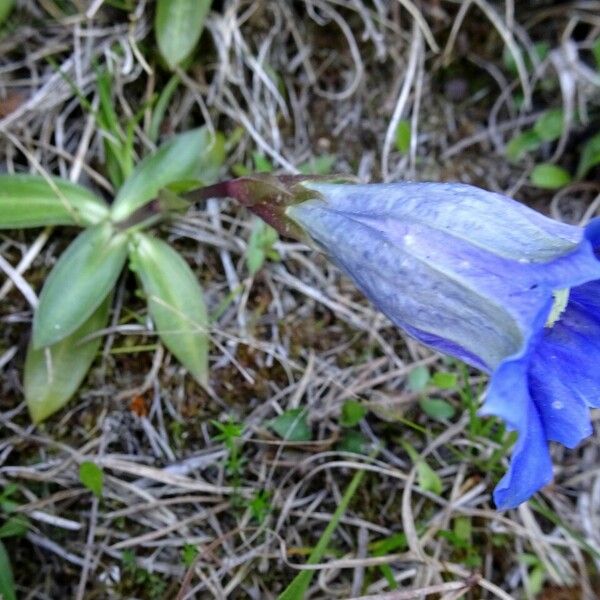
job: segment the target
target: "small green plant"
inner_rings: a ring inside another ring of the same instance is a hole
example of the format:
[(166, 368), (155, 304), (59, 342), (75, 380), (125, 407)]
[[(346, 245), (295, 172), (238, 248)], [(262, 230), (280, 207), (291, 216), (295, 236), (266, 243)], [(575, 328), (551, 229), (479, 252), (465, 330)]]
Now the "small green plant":
[(530, 597), (537, 597), (541, 592), (547, 575), (547, 571), (544, 562), (536, 555), (529, 553), (521, 553), (518, 557), (520, 563), (525, 567), (527, 575), (526, 577), (525, 586)]
[(61, 408), (76, 392), (93, 362), (100, 344), (100, 338), (95, 332), (107, 326), (113, 289), (127, 261), (137, 275), (147, 299), (149, 314), (162, 342), (202, 386), (208, 385), (208, 317), (201, 288), (188, 264), (175, 250), (152, 234), (149, 229), (186, 206), (177, 193), (215, 180), (224, 157), (224, 143), (221, 135), (212, 136), (204, 127), (175, 136), (134, 167), (132, 144), (120, 141), (116, 118), (105, 111), (99, 123), (111, 128), (108, 170), (115, 184), (122, 181), (112, 205), (85, 188), (56, 178), (17, 174), (0, 176), (0, 229), (25, 228), (53, 225), (75, 226), (85, 228), (62, 255), (46, 279), (33, 320), (33, 332), (25, 360), (24, 391), (32, 420), (39, 422)]
[(472, 523), (470, 518), (465, 516), (459, 516), (454, 518), (453, 523), (453, 528), (450, 530), (443, 530), (439, 532), (439, 536), (447, 540), (453, 548), (453, 552), (455, 559), (471, 569), (479, 567), (481, 563), (481, 558), (478, 553), (475, 544), (473, 544), (473, 538)]
[(226, 463), (226, 472), (238, 482), (242, 472), (245, 460), (241, 453), (242, 442), (241, 438), (244, 428), (243, 424), (234, 421), (231, 419), (222, 423), (214, 420), (211, 422), (218, 432), (213, 439), (224, 444), (228, 452)]
[[(536, 163), (530, 174), (530, 183), (537, 187), (547, 189), (558, 189), (569, 184), (574, 180), (581, 181), (587, 176), (590, 170), (600, 164), (600, 134), (595, 134), (578, 147), (578, 160), (574, 175), (562, 166), (546, 162)], [(555, 142), (562, 136), (565, 125), (564, 117), (562, 109), (551, 109), (543, 113), (535, 122), (533, 127), (522, 132), (511, 139), (506, 146), (506, 155), (509, 160), (516, 163), (522, 160), (525, 156), (538, 152), (542, 147)]]
[(135, 554), (130, 550), (125, 550), (122, 555), (121, 559), (124, 577), (121, 583), (124, 592), (128, 592), (127, 597), (133, 592), (137, 595), (153, 600), (159, 600), (165, 597), (165, 593), (167, 586), (166, 581), (157, 574), (152, 573), (138, 565), (136, 559)]
[(270, 493), (266, 490), (258, 490), (248, 502), (248, 507), (253, 518), (260, 524), (262, 524), (271, 509), (270, 498)]
[(181, 554), (181, 558), (183, 563), (185, 567), (189, 568), (193, 565), (199, 553), (197, 546), (190, 544), (185, 544), (182, 549)]
[(278, 233), (271, 227), (262, 221), (256, 219), (254, 223), (248, 244), (246, 255), (246, 262), (250, 275), (253, 276), (261, 269), (266, 259), (273, 261), (280, 261), (279, 253), (273, 247), (279, 239)]

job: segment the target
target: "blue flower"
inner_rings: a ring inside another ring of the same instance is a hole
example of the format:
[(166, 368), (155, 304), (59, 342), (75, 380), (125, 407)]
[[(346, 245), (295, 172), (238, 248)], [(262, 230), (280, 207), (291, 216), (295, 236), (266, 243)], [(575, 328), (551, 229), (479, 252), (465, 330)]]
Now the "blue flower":
[(553, 221), (505, 196), (462, 184), (416, 183), (378, 184), (338, 184), (289, 179), (285, 184), (302, 190), (301, 201), (287, 205), (284, 215), (303, 231), (353, 280), (361, 291), (390, 319), (416, 339), (440, 351), (459, 358), (491, 375), (481, 414), (500, 416), (518, 434), (509, 469), (494, 491), (494, 502), (501, 509), (517, 506), (553, 479), (548, 442), (555, 441), (572, 448), (591, 433), (589, 407), (600, 407), (600, 264), (593, 250), (600, 249), (600, 226), (596, 220), (585, 229)]
[(327, 183), (315, 176), (286, 176), (256, 175), (205, 187), (193, 193), (192, 199), (232, 196), (283, 234), (314, 242), (353, 280), (361, 291), (392, 321), (422, 343), (459, 358), (491, 376), (481, 413), (501, 417), (518, 435), (509, 469), (494, 491), (495, 504), (502, 509), (518, 506), (553, 479), (548, 442), (555, 441), (572, 448), (591, 433), (589, 407), (600, 407), (600, 259), (600, 220), (592, 221), (585, 229), (553, 221), (509, 198), (468, 185), (441, 183), (357, 184)]

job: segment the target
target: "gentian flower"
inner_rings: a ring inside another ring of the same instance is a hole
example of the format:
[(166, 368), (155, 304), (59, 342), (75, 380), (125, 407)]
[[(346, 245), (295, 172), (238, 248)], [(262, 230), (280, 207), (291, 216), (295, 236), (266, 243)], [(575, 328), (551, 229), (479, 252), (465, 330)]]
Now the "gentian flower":
[(502, 509), (516, 507), (553, 479), (549, 443), (556, 440), (571, 449), (591, 433), (589, 407), (600, 407), (600, 263), (595, 250), (600, 249), (600, 223), (594, 220), (586, 229), (554, 221), (505, 196), (467, 185), (450, 183), (414, 183), (368, 184), (328, 183), (316, 178), (288, 177), (242, 178), (207, 188), (203, 196), (232, 195), (284, 233), (314, 242), (357, 286), (378, 309), (415, 339), (437, 350), (456, 357), (490, 375), (481, 414), (499, 416), (518, 436), (508, 471), (494, 490), (495, 505)]

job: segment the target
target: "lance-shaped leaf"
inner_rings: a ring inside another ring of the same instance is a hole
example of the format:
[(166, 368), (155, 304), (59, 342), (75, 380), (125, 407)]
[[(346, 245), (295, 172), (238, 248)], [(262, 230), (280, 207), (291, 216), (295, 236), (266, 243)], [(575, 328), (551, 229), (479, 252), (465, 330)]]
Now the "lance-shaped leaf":
[(25, 228), (52, 225), (72, 225), (87, 226), (96, 224), (108, 217), (108, 206), (103, 200), (81, 186), (56, 178), (44, 178), (39, 176), (18, 174), (16, 175), (0, 175), (0, 228)]
[(204, 126), (175, 136), (142, 161), (119, 191), (111, 210), (114, 221), (123, 221), (133, 212), (157, 196), (158, 191), (176, 182), (188, 181), (198, 181), (204, 183), (209, 183), (215, 180), (225, 155), (223, 135), (219, 134), (213, 135)]
[(131, 252), (132, 267), (138, 274), (147, 297), (149, 311), (160, 338), (173, 355), (181, 362), (201, 385), (206, 386), (208, 378), (208, 333), (209, 323), (202, 290), (194, 274), (184, 259), (165, 242), (144, 234), (137, 234)]
[(211, 5), (211, 0), (158, 0), (155, 21), (155, 33), (160, 51), (170, 67), (174, 68), (191, 53), (199, 39), (203, 29), (205, 19)]
[(47, 348), (37, 349), (30, 343), (25, 361), (24, 378), (24, 392), (29, 411), (33, 421), (37, 423), (45, 419), (64, 406), (75, 393), (85, 377), (95, 357), (101, 342), (101, 337), (89, 337), (96, 331), (105, 327), (108, 321), (111, 299), (110, 294), (83, 324), (74, 332), (59, 342)]
[(60, 258), (48, 278), (42, 290), (33, 323), (33, 344), (36, 349), (54, 344), (72, 333), (86, 321), (113, 288), (125, 262), (127, 254), (127, 236), (123, 233), (117, 233), (108, 222), (87, 230), (80, 234)]
[(16, 600), (16, 594), (14, 586), (14, 580), (9, 557), (4, 545), (0, 541), (0, 597), (4, 600)]

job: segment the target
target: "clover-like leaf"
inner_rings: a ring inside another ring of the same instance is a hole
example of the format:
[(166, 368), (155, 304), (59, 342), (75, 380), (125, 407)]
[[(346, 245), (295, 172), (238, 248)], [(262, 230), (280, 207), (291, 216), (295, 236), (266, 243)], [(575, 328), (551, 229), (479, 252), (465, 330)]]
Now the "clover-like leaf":
[(198, 41), (202, 32), (207, 14), (210, 8), (212, 0), (158, 0), (155, 21), (155, 33), (160, 51), (172, 70), (191, 53)]
[(48, 348), (37, 349), (30, 343), (25, 361), (24, 378), (24, 388), (27, 405), (33, 421), (37, 423), (45, 419), (64, 406), (75, 393), (86, 375), (95, 357), (101, 342), (101, 337), (88, 338), (96, 331), (105, 327), (108, 321), (111, 299), (110, 294), (92, 314), (75, 332)]
[(289, 409), (268, 422), (268, 427), (274, 431), (278, 436), (287, 441), (296, 442), (310, 441), (312, 438), (312, 432), (307, 420), (307, 413), (305, 408), (295, 408)]
[(48, 277), (40, 295), (39, 304), (33, 320), (33, 344), (35, 348), (51, 346), (72, 333), (85, 322), (106, 297), (114, 286), (125, 262), (127, 254), (127, 236), (123, 233), (116, 232), (108, 222), (83, 231), (62, 255)]
[(85, 188), (58, 178), (47, 178), (33, 175), (17, 174), (15, 175), (0, 175), (0, 229), (37, 227), (49, 225), (70, 225), (89, 226), (98, 223), (108, 217), (108, 206), (104, 201)]
[(540, 139), (546, 141), (553, 141), (557, 139), (562, 135), (565, 123), (564, 118), (564, 111), (561, 109), (550, 109), (552, 110), (545, 111), (535, 122), (533, 129)]
[(535, 166), (530, 175), (531, 183), (538, 187), (546, 189), (557, 189), (568, 185), (571, 181), (571, 175), (563, 168), (554, 164), (544, 163)]
[(122, 221), (137, 209), (156, 197), (159, 191), (173, 183), (195, 181), (207, 184), (214, 183), (225, 155), (223, 134), (212, 135), (205, 126), (175, 136), (138, 164), (132, 174), (120, 189), (111, 210), (112, 218), (116, 221)]
[(510, 140), (506, 146), (505, 152), (508, 159), (513, 162), (520, 160), (526, 153), (534, 151), (539, 148), (543, 141), (534, 130), (528, 130), (519, 134)]
[(201, 385), (206, 386), (208, 379), (208, 337), (209, 322), (202, 289), (190, 267), (181, 255), (164, 242), (143, 233), (138, 233), (132, 245), (131, 254), (132, 267), (138, 274), (147, 298), (149, 312), (160, 338), (168, 349), (186, 368)]

